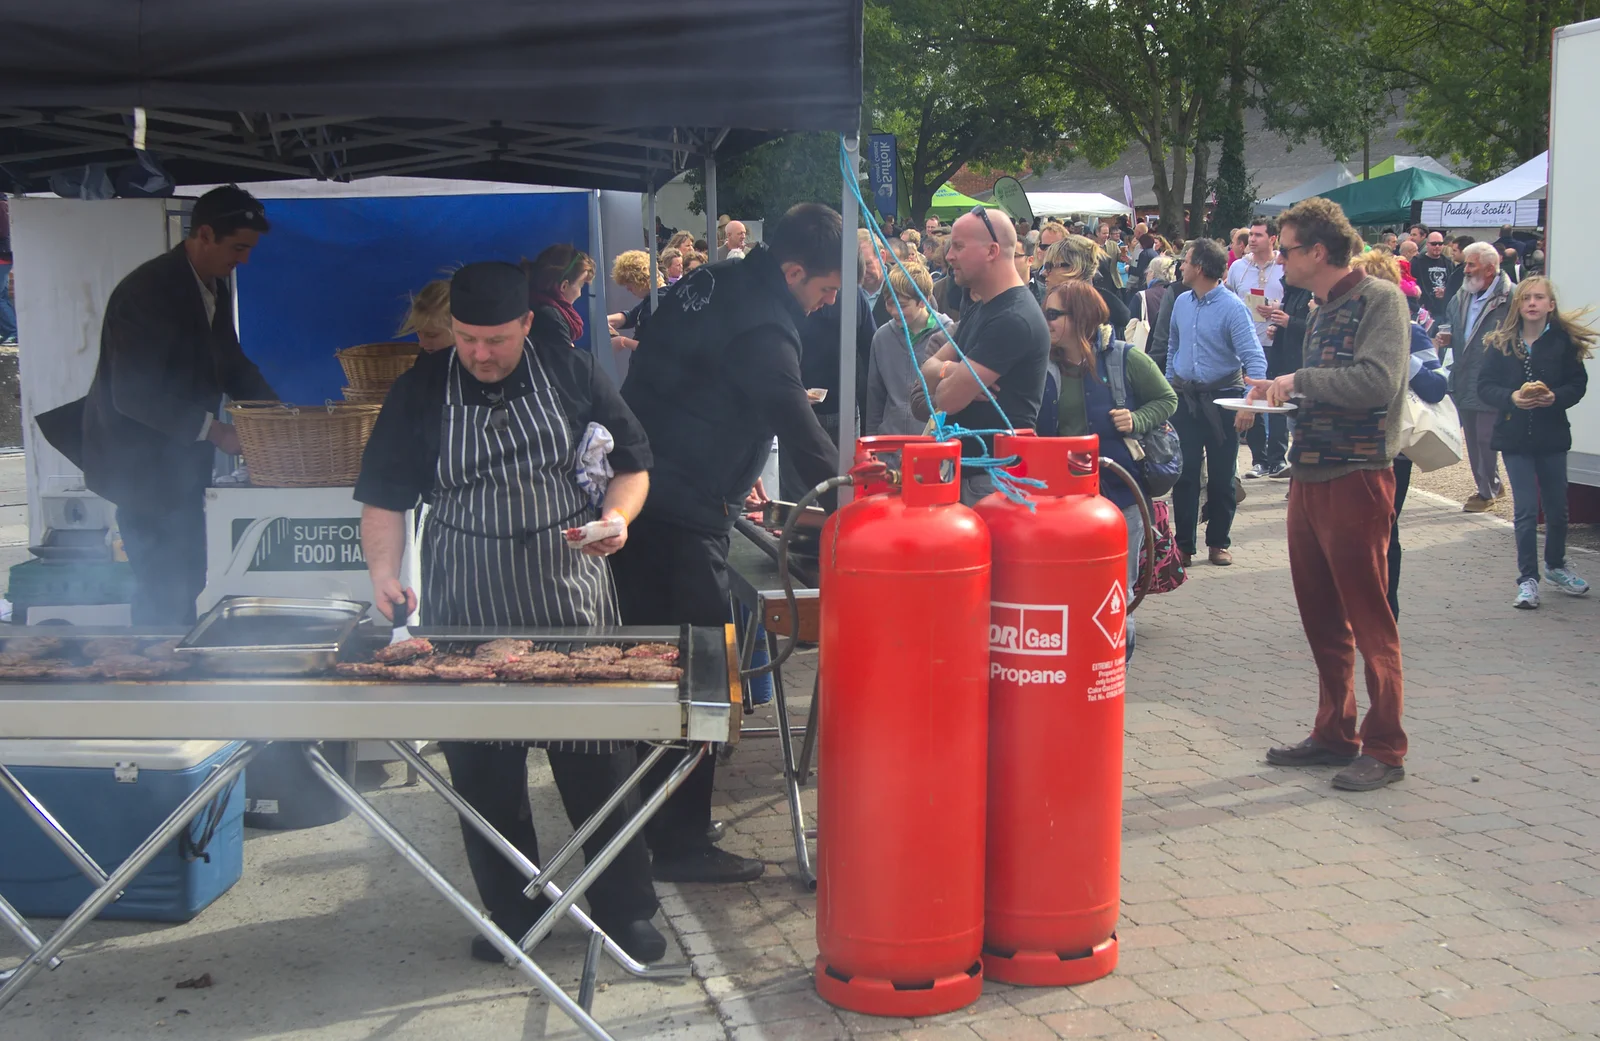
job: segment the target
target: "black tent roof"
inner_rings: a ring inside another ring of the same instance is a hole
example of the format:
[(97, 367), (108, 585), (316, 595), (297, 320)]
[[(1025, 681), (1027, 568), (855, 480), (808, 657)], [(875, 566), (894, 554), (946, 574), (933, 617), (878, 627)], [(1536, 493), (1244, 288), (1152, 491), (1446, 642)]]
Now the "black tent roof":
[(17, 0), (7, 4), (0, 40), (0, 186), (37, 191), (53, 173), (92, 162), (131, 163), (135, 108), (145, 109), (146, 144), (181, 184), (308, 177), (350, 179), (380, 174), (433, 176), (632, 190), (660, 185), (703, 156), (735, 153), (780, 130), (856, 130), (861, 105), (861, 0), (261, 0), (205, 4), (188, 0)]

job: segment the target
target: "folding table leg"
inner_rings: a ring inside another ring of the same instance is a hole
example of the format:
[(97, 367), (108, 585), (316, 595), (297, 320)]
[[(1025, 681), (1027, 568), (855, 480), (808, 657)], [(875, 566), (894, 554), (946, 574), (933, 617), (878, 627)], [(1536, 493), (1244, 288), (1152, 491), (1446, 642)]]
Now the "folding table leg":
[[(9, 927), (24, 943), (32, 951), (36, 951), (44, 944), (33, 931), (25, 918), (0, 895), (0, 921)], [(0, 982), (9, 979), (15, 970), (0, 971)], [(59, 958), (52, 958), (48, 966), (54, 970), (61, 964)]]
[(465, 897), (385, 818), (329, 764), (315, 745), (307, 744), (303, 750), (306, 759), (324, 783), (380, 836), (387, 842), (437, 891), (479, 930), (509, 960), (514, 961), (551, 1003), (576, 1023), (585, 1034), (596, 1041), (614, 1041), (608, 1033), (477, 907)]
[(97, 886), (106, 882), (107, 874), (88, 853), (54, 817), (48, 810), (4, 765), (0, 763), (0, 788), (4, 788), (27, 816), (31, 818), (57, 847), (92, 884)]
[[(393, 741), (389, 744), (427, 785), (438, 793), (476, 831), (529, 879), (540, 875), (541, 869), (483, 818), (426, 759), (403, 742)], [(689, 975), (689, 964), (649, 966), (631, 957), (580, 908), (574, 905), (569, 911), (569, 916), (592, 935), (601, 935), (606, 953), (625, 971), (639, 978), (672, 978)], [(552, 900), (560, 898), (563, 891), (553, 882), (545, 882), (544, 891)]]
[(232, 752), (144, 841), (59, 927), (53, 935), (24, 960), (0, 989), (0, 1008), (4, 1007), (39, 970), (53, 959), (89, 921), (93, 920), (103, 908), (115, 900), (139, 873), (239, 774), (263, 746), (253, 742), (246, 742)]
[[(805, 833), (804, 811), (801, 802), (785, 690), (780, 670), (774, 670), (773, 675), (775, 701), (778, 718), (778, 737), (782, 752), (786, 793), (791, 819), (791, 829), (795, 847), (799, 875), (806, 888), (813, 891), (816, 887), (816, 878), (812, 869)], [(769, 633), (768, 640), (770, 653), (777, 654), (776, 637)]]
[(802, 786), (806, 783), (810, 774), (810, 766), (816, 742), (820, 696), (820, 671), (814, 680), (812, 697), (808, 713), (808, 718), (798, 768), (798, 781)]

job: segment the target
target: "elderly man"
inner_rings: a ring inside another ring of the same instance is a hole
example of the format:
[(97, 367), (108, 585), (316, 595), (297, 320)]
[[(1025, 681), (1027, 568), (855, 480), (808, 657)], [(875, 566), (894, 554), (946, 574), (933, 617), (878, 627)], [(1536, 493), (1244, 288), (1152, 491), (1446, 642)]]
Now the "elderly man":
[[(1020, 275), (1015, 230), (1003, 216), (994, 218), (980, 205), (953, 224), (947, 258), (953, 279), (968, 291), (972, 302), (964, 306), (955, 337), (970, 364), (963, 364), (952, 345), (942, 347), (922, 367), (934, 408), (969, 430), (1034, 428), (1042, 398), (1050, 348), (1050, 336), (1042, 310)], [(970, 505), (994, 489), (987, 472), (963, 473), (962, 501)], [(978, 442), (963, 438), (963, 455), (981, 455)], [(992, 450), (992, 440), (985, 438), (986, 450)]]
[(1213, 402), (1219, 397), (1241, 397), (1245, 390), (1240, 374), (1259, 379), (1266, 374), (1266, 358), (1255, 331), (1252, 314), (1240, 299), (1221, 285), (1226, 269), (1226, 254), (1215, 240), (1199, 239), (1191, 243), (1182, 268), (1188, 290), (1174, 301), (1165, 373), (1181, 400), (1172, 420), (1182, 443), (1183, 471), (1173, 491), (1175, 539), (1186, 567), (1196, 550), (1202, 460), (1206, 461), (1208, 514), (1206, 541), (1209, 563), (1218, 566), (1232, 565), (1230, 527), (1236, 510), (1235, 482), (1239, 434), (1254, 425), (1252, 412), (1227, 413)]
[(747, 249), (748, 228), (741, 222), (733, 219), (726, 226), (724, 232), (724, 245), (718, 250), (718, 260), (724, 260), (744, 256)]
[[(1295, 398), (1299, 406), (1290, 457), (1293, 468), (1287, 520), (1290, 570), (1303, 626), (1319, 675), (1319, 703), (1311, 735), (1297, 745), (1269, 749), (1266, 761), (1279, 766), (1341, 765), (1331, 782), (1336, 789), (1369, 791), (1403, 779), (1407, 739), (1401, 724), (1403, 689), (1400, 638), (1387, 598), (1387, 551), (1394, 509), (1395, 480), (1393, 468), (1408, 372), (1409, 322), (1406, 301), (1397, 286), (1350, 268), (1350, 259), (1361, 241), (1336, 203), (1314, 197), (1291, 208), (1281, 217), (1281, 250), (1287, 282), (1311, 290), (1319, 303), (1306, 335), (1303, 368), (1272, 380), (1251, 380), (1250, 397), (1278, 405)], [(1357, 650), (1364, 659), (1370, 707), (1357, 732), (1354, 669)]]
[(1445, 322), (1450, 328), (1434, 338), (1442, 361), (1447, 350), (1455, 351), (1450, 364), (1450, 387), (1464, 430), (1469, 460), (1477, 490), (1462, 504), (1465, 512), (1483, 513), (1505, 492), (1499, 475), (1498, 454), (1492, 447), (1493, 429), (1497, 413), (1478, 397), (1477, 384), (1487, 349), (1483, 337), (1499, 327), (1509, 311), (1512, 292), (1511, 280), (1501, 271), (1500, 256), (1493, 245), (1476, 241), (1463, 249), (1463, 286), (1446, 309)]

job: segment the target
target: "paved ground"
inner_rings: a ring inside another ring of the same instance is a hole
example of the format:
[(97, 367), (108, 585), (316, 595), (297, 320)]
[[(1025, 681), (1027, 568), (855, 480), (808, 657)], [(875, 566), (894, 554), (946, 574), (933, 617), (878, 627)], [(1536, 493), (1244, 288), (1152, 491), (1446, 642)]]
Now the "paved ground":
[[(815, 899), (794, 885), (775, 741), (748, 738), (719, 778), (727, 847), (768, 860), (766, 877), (744, 888), (662, 887), (664, 906), (696, 978), (668, 986), (625, 980), (609, 969), (596, 1011), (621, 1037), (687, 1039), (903, 1038), (907, 1041), (1016, 1041), (1086, 1037), (1196, 1041), (1345, 1037), (1423, 1041), (1600, 1037), (1600, 701), (1590, 659), (1600, 601), (1549, 600), (1539, 613), (1512, 611), (1514, 556), (1507, 526), (1416, 494), (1403, 519), (1408, 558), (1402, 599), (1411, 754), (1406, 781), (1373, 794), (1335, 793), (1328, 768), (1297, 772), (1263, 765), (1265, 747), (1304, 736), (1315, 684), (1289, 589), (1281, 496), (1264, 490), (1243, 504), (1235, 530), (1236, 567), (1198, 567), (1190, 584), (1141, 609), (1140, 649), (1129, 679), (1121, 968), (1110, 978), (1071, 990), (1028, 990), (993, 984), (973, 1009), (927, 1021), (883, 1020), (832, 1011), (811, 992)], [(6, 1041), (93, 1039), (501, 1039), (575, 1036), (514, 974), (465, 960), (467, 928), (356, 821), (300, 833), (250, 833), (245, 881), (194, 922), (180, 926), (92, 925), (61, 970), (40, 979), (4, 1016)], [(390, 773), (372, 796), (458, 884), (470, 886), (453, 821), (443, 804)], [(571, 934), (557, 934), (548, 964), (564, 984), (576, 980), (580, 952)], [(536, 780), (536, 814), (557, 836), (561, 820), (542, 769)], [(173, 990), (174, 982), (206, 971), (217, 981), (209, 991)], [(15, 962), (15, 942), (0, 936), (0, 968)], [(791, 684), (808, 692), (811, 678), (802, 660)]]

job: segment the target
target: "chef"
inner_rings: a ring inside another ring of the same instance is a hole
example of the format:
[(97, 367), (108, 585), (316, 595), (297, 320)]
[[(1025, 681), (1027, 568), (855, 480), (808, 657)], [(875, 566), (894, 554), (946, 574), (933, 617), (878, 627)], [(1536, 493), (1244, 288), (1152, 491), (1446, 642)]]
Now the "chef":
[[(590, 353), (528, 340), (532, 321), (526, 275), (513, 264), (488, 262), (463, 266), (450, 281), (450, 307), (455, 341), (446, 363), (417, 366), (396, 380), (369, 439), (354, 497), (363, 505), (362, 539), (377, 604), (388, 615), (415, 610), (419, 599), (400, 579), (405, 511), (430, 498), (421, 609), (428, 626), (581, 627), (619, 624), (616, 596), (605, 558), (626, 543), (626, 527), (646, 501), (651, 454), (643, 430)], [(529, 804), (525, 744), (442, 742), (454, 786), (490, 823), (537, 864), (540, 860)], [(635, 837), (588, 891), (593, 919), (637, 959), (651, 962), (665, 955), (665, 940), (649, 921), (658, 908), (645, 843)], [(575, 827), (597, 810), (637, 764), (632, 748), (599, 741), (547, 745), (552, 774)], [(481, 898), (495, 923), (515, 939), (528, 930), (548, 903), (523, 897), (524, 877), (463, 820), (465, 849)], [(606, 427), (615, 443), (608, 460), (614, 472), (597, 506), (578, 480), (578, 447), (592, 423)], [(624, 532), (576, 551), (568, 547), (562, 531), (600, 518), (621, 522)], [(584, 846), (592, 858), (638, 805), (635, 795)], [(474, 958), (499, 962), (502, 956), (480, 935), (471, 943)]]

